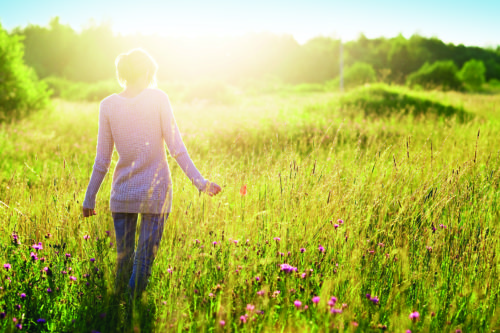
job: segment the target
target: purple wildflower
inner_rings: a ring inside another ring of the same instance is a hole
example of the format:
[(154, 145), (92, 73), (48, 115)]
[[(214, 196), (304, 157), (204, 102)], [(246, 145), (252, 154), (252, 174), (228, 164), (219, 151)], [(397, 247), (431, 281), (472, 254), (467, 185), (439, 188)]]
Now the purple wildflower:
[(3, 265), (4, 269), (8, 270), (7, 271), (11, 269), (11, 264), (7, 263)]
[(20, 297), (22, 298), (20, 299), (25, 299), (26, 298), (26, 294), (25, 293), (21, 293)]
[(300, 251), (302, 253), (303, 253), (307, 250), (305, 248), (301, 248)]
[(21, 308), (21, 306), (22, 305), (19, 304), (15, 305), (15, 308), (18, 310), (22, 309)]
[(70, 280), (75, 281), (78, 279), (74, 276), (70, 276), (70, 278), (69, 276)]
[(339, 224), (334, 224), (334, 228), (337, 229), (339, 226)]
[(320, 298), (319, 296), (315, 296), (312, 298), (312, 302), (315, 304), (319, 303), (320, 299)]
[(339, 219), (337, 220), (338, 224), (342, 224), (345, 222), (341, 219)]
[(42, 318), (39, 318), (37, 321), (37, 323), (41, 323), (42, 324), (46, 323), (46, 320)]
[(416, 311), (412, 312), (409, 316), (409, 319), (414, 320), (418, 320), (419, 316), (420, 316), (418, 312)]
[(65, 254), (66, 258), (70, 258), (72, 256), (68, 253)]
[(256, 276), (258, 277), (255, 277), (255, 279), (257, 282), (260, 281), (260, 277)]
[(5, 312), (1, 312), (0, 315), (0, 319), (4, 319), (6, 317), (6, 313)]
[(325, 250), (323, 246), (321, 245), (319, 245), (318, 249), (320, 253), (323, 253)]
[(95, 262), (95, 258), (91, 258), (90, 260), (91, 262)]
[(89, 235), (85, 235), (83, 236), (84, 240), (86, 240), (90, 239), (90, 236)]
[(285, 263), (280, 265), (281, 271), (283, 271), (287, 273), (290, 273), (294, 271), (297, 271), (297, 268)]
[(294, 303), (294, 305), (297, 309), (301, 307), (302, 306), (302, 302), (298, 300), (295, 300)]
[(46, 292), (47, 290), (47, 293), (52, 293), (52, 289), (51, 288), (47, 288)]
[(342, 313), (342, 309), (337, 309), (332, 307), (330, 310), (331, 313), (333, 314), (337, 314)]
[(224, 320), (220, 320), (219, 324), (222, 326), (225, 326), (225, 321)]
[(247, 316), (246, 315), (242, 315), (241, 317), (240, 315), (240, 320), (242, 323), (246, 323), (247, 321)]
[(257, 292), (258, 297), (259, 296), (263, 296), (265, 292), (263, 291), (265, 290), (261, 290)]

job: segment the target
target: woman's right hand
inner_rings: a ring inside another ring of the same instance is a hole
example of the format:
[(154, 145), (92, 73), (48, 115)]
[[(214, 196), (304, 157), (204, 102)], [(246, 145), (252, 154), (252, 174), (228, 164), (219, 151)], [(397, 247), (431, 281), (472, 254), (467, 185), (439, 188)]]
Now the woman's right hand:
[(210, 196), (214, 196), (221, 192), (222, 191), (221, 187), (217, 184), (212, 182), (208, 182), (205, 192)]

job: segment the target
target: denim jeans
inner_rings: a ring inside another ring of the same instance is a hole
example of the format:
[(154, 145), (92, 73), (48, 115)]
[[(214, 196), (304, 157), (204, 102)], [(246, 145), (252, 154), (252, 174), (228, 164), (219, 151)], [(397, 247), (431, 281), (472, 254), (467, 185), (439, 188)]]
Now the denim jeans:
[(152, 265), (156, 256), (164, 227), (164, 222), (168, 219), (168, 214), (163, 215), (153, 214), (141, 214), (140, 234), (137, 248), (134, 252), (135, 246), (135, 237), (138, 217), (138, 213), (112, 213), (115, 228), (117, 252), (117, 273), (115, 283), (116, 293), (123, 293), (128, 278), (128, 285), (131, 289), (132, 295), (140, 295), (146, 288), (151, 271)]

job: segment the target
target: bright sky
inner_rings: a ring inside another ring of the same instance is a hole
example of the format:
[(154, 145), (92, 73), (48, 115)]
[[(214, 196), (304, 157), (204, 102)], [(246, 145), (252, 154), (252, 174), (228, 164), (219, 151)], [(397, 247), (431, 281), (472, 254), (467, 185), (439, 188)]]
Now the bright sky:
[(52, 17), (59, 16), (62, 24), (70, 24), (75, 30), (80, 30), (93, 19), (97, 22), (110, 22), (115, 32), (127, 34), (136, 32), (178, 36), (223, 35), (238, 35), (250, 32), (261, 32), (266, 31), (278, 34), (291, 34), (301, 43), (317, 35), (340, 37), (345, 40), (355, 39), (363, 32), (369, 39), (382, 36), (392, 37), (402, 33), (406, 38), (415, 33), (428, 37), (435, 36), (445, 41), (459, 44), (483, 46), (500, 46), (500, 0), (357, 0), (244, 0), (135, 0), (89, 0), (83, 1), (61, 0), (0, 0), (0, 21), (4, 28), (8, 29), (29, 24), (47, 25)]

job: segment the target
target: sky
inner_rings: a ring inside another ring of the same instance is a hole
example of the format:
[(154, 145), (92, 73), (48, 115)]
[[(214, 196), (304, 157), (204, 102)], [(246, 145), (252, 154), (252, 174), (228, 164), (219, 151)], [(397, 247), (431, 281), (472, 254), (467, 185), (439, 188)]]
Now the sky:
[(47, 25), (51, 18), (59, 15), (61, 23), (71, 25), (77, 32), (89, 25), (92, 19), (98, 24), (105, 22), (110, 23), (114, 32), (124, 34), (136, 33), (194, 37), (208, 35), (240, 35), (251, 32), (266, 32), (293, 35), (298, 42), (303, 43), (316, 36), (328, 36), (350, 40), (357, 39), (362, 32), (367, 38), (386, 37), (393, 37), (399, 34), (408, 37), (416, 33), (426, 37), (437, 37), (448, 43), (493, 47), (500, 45), (500, 0), (418, 0), (341, 0), (246, 0), (196, 0), (142, 0), (138, 1), (122, 0), (88, 0), (84, 1), (62, 0), (0, 0), (0, 23), (8, 30), (19, 26), (23, 27), (29, 24)]

